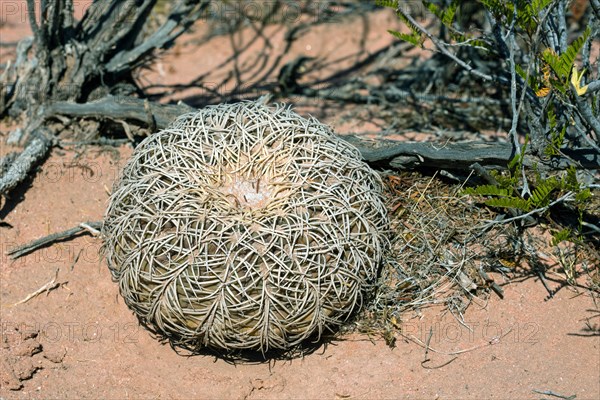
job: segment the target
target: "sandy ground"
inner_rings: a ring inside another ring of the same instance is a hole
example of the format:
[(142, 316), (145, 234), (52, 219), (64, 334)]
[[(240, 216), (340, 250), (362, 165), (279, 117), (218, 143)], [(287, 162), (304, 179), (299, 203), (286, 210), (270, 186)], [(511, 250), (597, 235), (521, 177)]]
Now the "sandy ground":
[[(590, 297), (563, 288), (551, 300), (539, 281), (531, 279), (505, 286), (505, 299), (492, 296), (489, 302), (471, 305), (464, 316), (465, 325), (438, 307), (428, 308), (421, 316), (406, 315), (397, 334), (396, 348), (390, 349), (382, 339), (355, 334), (341, 338), (300, 359), (255, 364), (241, 363), (234, 365), (210, 356), (183, 357), (143, 329), (122, 301), (100, 254), (101, 240), (87, 236), (49, 247), (14, 261), (5, 254), (7, 249), (47, 234), (70, 228), (84, 221), (101, 221), (110, 188), (131, 151), (127, 146), (115, 151), (91, 147), (77, 151), (55, 149), (33, 178), (14, 193), (10, 201), (2, 205), (0, 235), (0, 397), (4, 399), (91, 398), (323, 399), (478, 398), (514, 399), (553, 398), (551, 393), (583, 399), (600, 399), (600, 346), (598, 309)], [(298, 42), (286, 58), (305, 53), (328, 60), (341, 60), (331, 68), (349, 66), (367, 42), (373, 52), (391, 40), (384, 31), (395, 20), (388, 13), (321, 26)], [(159, 66), (143, 78), (155, 84), (185, 83), (205, 72), (213, 74), (206, 81), (220, 82), (223, 72), (216, 68), (232, 52), (228, 38), (215, 38), (196, 49), (189, 39), (162, 57)], [(0, 28), (0, 39), (6, 43), (28, 33), (24, 19), (14, 18)], [(280, 50), (283, 32), (271, 29), (272, 52)], [(172, 98), (188, 99), (203, 92), (195, 88), (173, 94)], [(49, 282), (57, 287), (25, 302), (20, 302)], [(326, 122), (340, 128), (336, 115), (321, 109)], [(209, 59), (193, 54), (214, 54)], [(321, 40), (326, 32), (332, 41)], [(258, 53), (249, 50), (248, 60)], [(9, 54), (3, 49), (2, 63)], [(424, 343), (428, 341), (430, 350), (425, 352)], [(363, 129), (346, 125), (342, 129)], [(1, 126), (3, 136), (9, 128)]]

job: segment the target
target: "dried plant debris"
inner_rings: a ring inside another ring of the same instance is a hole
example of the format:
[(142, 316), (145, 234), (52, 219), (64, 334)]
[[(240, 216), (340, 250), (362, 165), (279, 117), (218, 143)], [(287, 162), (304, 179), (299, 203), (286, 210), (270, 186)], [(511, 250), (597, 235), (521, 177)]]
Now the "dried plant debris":
[(554, 246), (551, 234), (545, 234), (544, 230), (554, 231), (556, 227), (539, 227), (520, 228), (512, 224), (488, 224), (498, 216), (494, 210), (478, 204), (469, 196), (461, 195), (462, 186), (445, 183), (436, 175), (430, 177), (415, 173), (385, 174), (384, 178), (386, 199), (390, 217), (391, 245), (384, 258), (384, 264), (369, 304), (353, 322), (345, 327), (345, 332), (354, 330), (384, 337), (391, 346), (396, 338), (393, 333), (402, 327), (402, 321), (411, 318), (423, 308), (433, 304), (443, 304), (460, 319), (470, 303), (480, 300), (485, 301), (492, 292), (503, 298), (503, 285), (519, 279), (535, 278), (548, 288), (550, 298), (558, 290), (566, 287), (596, 296), (600, 293), (600, 258), (592, 243), (585, 241), (576, 243), (564, 242)]
[(244, 102), (236, 104), (212, 106), (180, 117), (168, 128), (151, 136), (137, 147), (114, 188), (102, 230), (108, 265), (126, 303), (150, 329), (169, 339), (172, 344), (195, 352), (206, 348), (223, 352), (239, 350), (289, 350), (307, 340), (336, 329), (361, 305), (365, 290), (375, 279), (387, 244), (388, 218), (382, 194), (382, 178), (362, 161), (358, 150), (335, 136), (329, 128), (313, 119), (306, 119), (285, 107), (270, 107), (258, 102)]

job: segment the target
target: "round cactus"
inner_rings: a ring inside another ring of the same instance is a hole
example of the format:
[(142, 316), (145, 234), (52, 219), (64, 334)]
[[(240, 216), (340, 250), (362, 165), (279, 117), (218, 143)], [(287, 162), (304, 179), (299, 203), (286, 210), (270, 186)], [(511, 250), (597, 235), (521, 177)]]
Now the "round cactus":
[(219, 350), (288, 350), (309, 338), (318, 339), (325, 330), (334, 330), (361, 304), (366, 284), (375, 278), (386, 243), (387, 215), (381, 196), (380, 177), (361, 160), (359, 152), (351, 145), (335, 136), (329, 128), (314, 119), (306, 119), (285, 107), (269, 107), (257, 101), (207, 107), (197, 112), (180, 116), (167, 128), (146, 138), (135, 150), (114, 187), (103, 225), (104, 251), (111, 272), (126, 303), (147, 327), (170, 340), (172, 344), (196, 351), (206, 347)]

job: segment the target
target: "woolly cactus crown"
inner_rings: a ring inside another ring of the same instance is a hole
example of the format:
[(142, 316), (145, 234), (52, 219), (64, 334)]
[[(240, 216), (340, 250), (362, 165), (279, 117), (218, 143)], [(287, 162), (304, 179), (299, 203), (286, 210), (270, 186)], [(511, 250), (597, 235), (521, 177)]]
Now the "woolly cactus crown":
[(136, 149), (114, 187), (103, 228), (105, 254), (112, 274), (126, 303), (149, 328), (169, 339), (174, 344), (196, 351), (204, 347), (215, 349), (288, 350), (310, 337), (318, 338), (325, 329), (334, 330), (361, 302), (365, 283), (375, 278), (386, 242), (387, 214), (381, 198), (381, 183), (378, 175), (360, 160), (360, 154), (353, 146), (337, 138), (328, 127), (313, 119), (305, 119), (284, 106), (272, 108), (256, 101), (207, 107), (195, 113), (182, 115), (167, 128), (145, 139)]

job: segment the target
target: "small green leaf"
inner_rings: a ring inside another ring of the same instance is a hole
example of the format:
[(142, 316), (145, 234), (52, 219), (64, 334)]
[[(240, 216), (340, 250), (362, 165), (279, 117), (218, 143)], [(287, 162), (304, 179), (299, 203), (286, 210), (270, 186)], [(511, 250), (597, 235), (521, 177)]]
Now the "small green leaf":
[(580, 185), (577, 178), (577, 169), (572, 165), (566, 170), (566, 174), (562, 180), (562, 185), (565, 190), (571, 190), (569, 191), (579, 192), (580, 189)]
[(589, 188), (587, 188), (577, 193), (576, 194), (575, 200), (579, 203), (583, 203), (590, 199), (592, 196), (592, 194)]
[(521, 145), (521, 153), (518, 155), (516, 155), (509, 161), (508, 166), (509, 170), (513, 176), (520, 173), (520, 172), (527, 147), (529, 139), (527, 135), (524, 142), (522, 147)]
[(572, 233), (571, 229), (567, 228), (566, 228), (556, 232), (552, 235), (551, 246), (555, 246), (561, 242), (565, 241), (569, 241), (572, 240)]
[(547, 113), (548, 119), (550, 126), (550, 128), (555, 128), (557, 124), (556, 121), (556, 114), (554, 110), (553, 104), (551, 103)]
[(384, 7), (397, 8), (398, 6), (398, 1), (396, 0), (376, 0), (375, 4), (378, 6)]
[(417, 47), (422, 48), (423, 42), (423, 37), (420, 35), (414, 32), (411, 34), (402, 33), (397, 31), (392, 30), (388, 30), (388, 34), (389, 33), (401, 40), (405, 41), (412, 44)]
[(451, 26), (454, 20), (455, 15), (458, 7), (458, 2), (455, 0), (453, 0), (449, 7), (442, 13), (441, 22), (446, 26)]
[(463, 190), (463, 194), (473, 195), (488, 196), (510, 196), (510, 193), (508, 189), (501, 188), (495, 185), (482, 185), (474, 188), (470, 187)]
[(546, 207), (550, 202), (550, 193), (554, 190), (558, 188), (560, 184), (558, 180), (553, 177), (551, 177), (538, 183), (537, 187), (533, 191), (529, 200), (533, 207)]
[[(544, 153), (549, 156), (554, 156), (559, 155), (560, 150), (562, 147), (564, 142), (564, 138), (566, 133), (566, 125), (564, 125), (560, 132), (553, 128), (550, 134), (550, 141), (544, 150)], [(554, 119), (554, 125), (556, 122)], [(552, 120), (550, 123), (552, 124)]]
[(566, 84), (573, 70), (576, 57), (591, 33), (590, 27), (588, 26), (582, 35), (570, 44), (565, 52), (559, 55), (555, 53), (553, 49), (547, 48), (542, 53), (542, 58), (552, 69), (559, 78)]

